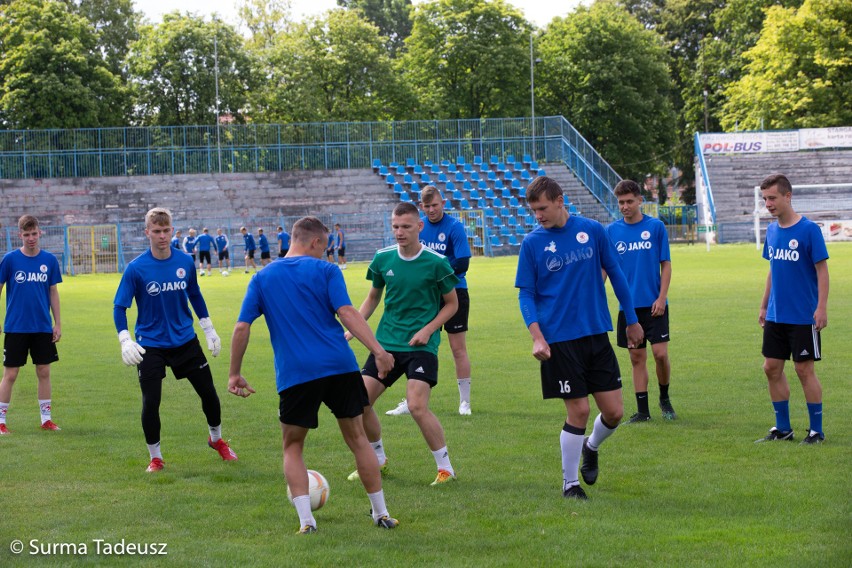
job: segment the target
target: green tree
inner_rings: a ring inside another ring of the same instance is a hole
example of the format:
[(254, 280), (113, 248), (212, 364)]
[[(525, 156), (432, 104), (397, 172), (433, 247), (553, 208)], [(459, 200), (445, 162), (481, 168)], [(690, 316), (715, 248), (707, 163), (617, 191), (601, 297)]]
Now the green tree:
[(135, 118), (139, 123), (147, 125), (174, 125), (215, 124), (217, 104), (216, 97), (216, 67), (218, 62), (219, 110), (221, 114), (229, 114), (239, 121), (243, 120), (248, 94), (253, 85), (252, 74), (252, 62), (244, 46), (242, 37), (229, 25), (214, 19), (208, 22), (194, 15), (174, 13), (164, 15), (162, 24), (140, 26), (140, 39), (132, 44), (127, 60), (134, 97)]
[(799, 9), (772, 7), (768, 11), (760, 38), (755, 46), (745, 53), (746, 74), (728, 88), (722, 123), (726, 129), (776, 129), (852, 125), (852, 45), (848, 29), (852, 21), (852, 5), (846, 0), (806, 0)]
[(290, 0), (242, 0), (238, 7), (239, 17), (251, 34), (251, 38), (248, 43), (250, 49), (260, 50), (271, 46), (279, 35), (290, 29), (292, 25), (291, 9)]
[(648, 172), (663, 172), (670, 161), (669, 153), (674, 140), (675, 117), (670, 98), (673, 85), (669, 74), (667, 50), (657, 34), (647, 29), (627, 12), (611, 3), (596, 3), (590, 8), (580, 8), (565, 18), (556, 18), (544, 31), (537, 43), (537, 51), (543, 61), (536, 66), (536, 90), (537, 106), (546, 114), (560, 114), (567, 118), (623, 177), (642, 180)]
[(262, 89), (254, 94), (252, 109), (256, 119), (267, 122), (334, 121), (365, 121), (392, 118), (394, 102), (404, 93), (394, 75), (383, 37), (379, 35), (377, 27), (363, 18), (358, 11), (335, 9), (318, 18), (313, 18), (295, 26), (291, 32), (279, 35), (271, 50), (265, 73), (267, 79)]
[(415, 6), (412, 33), (406, 41), (407, 53), (400, 59), (399, 69), (417, 96), (421, 104), (410, 112), (410, 118), (468, 118), (522, 116), (529, 114), (529, 37), (531, 27), (518, 10), (502, 0), (435, 0)]
[(138, 39), (139, 35), (137, 28), (141, 15), (134, 11), (132, 0), (75, 0), (76, 12), (87, 19), (92, 25), (97, 34), (99, 48), (112, 73), (126, 80), (126, 67), (124, 61), (130, 44)]
[(98, 49), (97, 37), (88, 20), (71, 12), (65, 3), (55, 0), (16, 0), (8, 5), (0, 7), (0, 126), (7, 128), (76, 128), (120, 125), (123, 120), (123, 103), (119, 79), (108, 68)]
[(377, 26), (381, 35), (387, 38), (387, 46), (393, 58), (404, 46), (404, 41), (411, 34), (412, 26), (411, 14), (412, 8), (412, 0), (337, 0), (338, 5), (345, 8), (360, 10), (365, 18)]

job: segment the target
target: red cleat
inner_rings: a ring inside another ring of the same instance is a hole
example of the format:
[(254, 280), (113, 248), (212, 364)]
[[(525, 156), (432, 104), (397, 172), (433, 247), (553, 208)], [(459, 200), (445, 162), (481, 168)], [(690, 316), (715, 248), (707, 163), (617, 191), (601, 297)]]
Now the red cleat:
[(218, 441), (214, 443), (211, 438), (208, 438), (208, 445), (217, 451), (224, 461), (235, 461), (239, 458), (237, 456), (229, 446), (227, 442), (223, 439), (219, 439)]
[(7, 427), (5, 423), (0, 423), (0, 435), (7, 435), (11, 433)]
[(164, 461), (160, 458), (153, 458), (150, 463), (145, 472), (151, 473), (160, 471), (164, 469)]
[(50, 420), (48, 420), (41, 424), (41, 429), (45, 430), (54, 431), (58, 431), (62, 429), (57, 426), (57, 425)]

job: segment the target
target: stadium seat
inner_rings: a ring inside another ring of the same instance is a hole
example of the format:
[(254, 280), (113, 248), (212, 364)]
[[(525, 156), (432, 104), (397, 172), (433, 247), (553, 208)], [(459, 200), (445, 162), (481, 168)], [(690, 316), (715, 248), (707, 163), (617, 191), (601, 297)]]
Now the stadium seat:
[(456, 171), (454, 180), (457, 182), (462, 183), (466, 181), (466, 180), (462, 172), (457, 172)]
[(510, 207), (518, 208), (519, 209), (519, 213), (517, 214), (520, 214), (520, 209), (521, 209), (519, 201), (516, 197), (510, 197), (508, 203)]
[(389, 174), (385, 179), (385, 181), (388, 185), (392, 187), (396, 182), (394, 175)]
[(477, 182), (477, 188), (482, 191), (485, 192), (489, 190), (489, 187), (486, 181), (482, 180), (481, 180)]
[(532, 171), (536, 171), (539, 169), (538, 162), (536, 161), (532, 161), (531, 163), (530, 161), (529, 169), (532, 173)]
[(496, 215), (493, 209), (494, 208), (487, 207), (483, 209), (484, 216), (488, 219), (491, 219), (496, 217)]
[(569, 205), (569, 213), (574, 214), (578, 214), (579, 212), (578, 208), (572, 203), (570, 204)]
[(503, 203), (500, 197), (495, 197), (492, 201), (491, 205), (496, 208), (501, 208), (503, 207)]
[(522, 158), (522, 162), (525, 166), (530, 164), (532, 161), (531, 155), (527, 154), (524, 154)]
[(393, 187), (394, 192), (398, 194), (404, 192), (405, 188), (400, 184), (399, 183), (395, 183)]
[(500, 228), (500, 233), (498, 233), (502, 236), (508, 237), (512, 235), (512, 233), (510, 229), (507, 225), (502, 225)]
[(458, 166), (462, 166), (463, 167), (466, 162), (464, 156), (458, 156), (456, 161), (456, 165)]
[(484, 209), (489, 206), (488, 205), (487, 201), (484, 199), (480, 199), (474, 202), (475, 206), (475, 208), (480, 209)]
[[(521, 219), (523, 219), (528, 213), (525, 207), (521, 206), (517, 206), (516, 212), (516, 216)], [(511, 205), (511, 200), (510, 202), (510, 207)]]
[(505, 187), (502, 181), (503, 180), (497, 179), (494, 184), (494, 187), (495, 191), (502, 191)]
[(523, 170), (521, 174), (521, 180), (527, 182), (531, 181), (532, 177), (528, 171), (527, 170)]
[(440, 183), (447, 184), (449, 183), (446, 174), (442, 173), (439, 173), (437, 177), (437, 182)]
[(459, 208), (462, 210), (472, 210), (473, 208), (466, 199), (463, 198), (459, 200)]
[(481, 176), (480, 178), (479, 173), (474, 171), (474, 172), (471, 173), (470, 178), (471, 181), (477, 182), (481, 181)]
[(449, 169), (452, 165), (452, 164), (449, 160), (445, 159), (441, 161), (441, 167)]
[(454, 183), (452, 182), (447, 181), (446, 184), (446, 191), (451, 192), (456, 190)]
[(399, 167), (399, 164), (395, 161), (393, 161), (388, 164), (388, 168), (394, 170)]
[(398, 166), (395, 173), (399, 176), (403, 176), (407, 174), (405, 167), (403, 166)]
[(477, 189), (472, 189), (469, 194), (470, 199), (474, 200), (478, 200), (482, 197), (478, 191)]
[(513, 164), (515, 163), (515, 159), (514, 155), (507, 155), (505, 161), (507, 165), (509, 164)]
[(502, 187), (500, 197), (507, 200), (513, 198), (512, 194), (510, 189), (506, 187)]
[(491, 238), (491, 246), (494, 248), (501, 247), (502, 243), (497, 235), (492, 235)]
[(403, 184), (407, 186), (411, 186), (414, 182), (413, 177), (411, 174), (405, 174), (403, 178)]
[(377, 158), (374, 158), (372, 162), (372, 167), (375, 171), (376, 170), (382, 167), (381, 159)]
[(490, 189), (486, 189), (485, 194), (485, 198), (493, 200), (497, 197), (494, 191), (489, 188)]
[(495, 182), (497, 181), (497, 177), (495, 172), (493, 171), (489, 171), (487, 175), (487, 180), (491, 182)]
[(463, 188), (464, 190), (469, 191), (473, 189), (473, 188), (470, 182), (466, 180), (464, 180), (463, 184)]
[(441, 170), (440, 166), (437, 164), (432, 164), (430, 163), (427, 167), (429, 173), (436, 176), (442, 173)]
[(464, 198), (462, 193), (458, 190), (453, 190), (452, 193), (452, 198), (458, 201), (462, 200)]
[(474, 156), (473, 164), (481, 168), (483, 162), (481, 156), (477, 155), (478, 156)]
[(507, 225), (513, 232), (517, 230), (518, 226), (517, 220), (514, 216), (510, 216), (507, 220)]
[(425, 184), (430, 185), (433, 183), (429, 175), (430, 174), (424, 173), (421, 177), (421, 182)]
[(498, 162), (496, 169), (497, 172), (502, 173), (506, 172), (506, 166), (504, 162)]
[(520, 192), (524, 190), (524, 188), (521, 184), (520, 180), (516, 179), (513, 179), (511, 184), (511, 188)]
[(466, 163), (463, 168), (463, 171), (466, 173), (470, 174), (474, 172), (473, 166), (469, 163)]
[(421, 165), (417, 164), (415, 164), (413, 170), (413, 174), (421, 176), (424, 175), (425, 171), (423, 167)]
[(408, 202), (408, 203), (412, 202), (412, 200), (408, 193), (405, 191), (401, 191), (403, 192), (399, 193), (399, 197), (401, 202)]
[(510, 182), (514, 180), (514, 178), (512, 172), (508, 170), (507, 169), (504, 173), (503, 180), (507, 182)]
[(497, 164), (499, 160), (498, 156), (494, 155), (491, 155), (490, 157), (489, 164), (491, 165), (495, 165)]
[(533, 214), (528, 214), (524, 219), (525, 225), (529, 228), (535, 227), (537, 224), (537, 222)]
[(494, 228), (498, 228), (503, 226), (504, 225), (500, 217), (499, 216), (495, 216), (492, 220), (492, 225)]
[(503, 207), (501, 208), (500, 209), (500, 215), (505, 219), (510, 219), (514, 220), (514, 217), (511, 211), (508, 207)]
[(542, 168), (539, 168), (537, 172), (537, 176), (546, 176), (546, 170)]
[(520, 243), (517, 238), (514, 234), (510, 234), (508, 240), (508, 244), (511, 246), (520, 246)]
[(421, 189), (417, 182), (415, 182), (411, 184), (410, 191), (414, 194), (415, 194), (419, 195), (419, 193)]
[(389, 175), (389, 171), (387, 167), (381, 165), (378, 169), (378, 173), (381, 177), (385, 177)]
[(445, 201), (444, 210), (447, 211), (453, 211), (455, 210), (451, 201), (452, 200), (446, 199)]

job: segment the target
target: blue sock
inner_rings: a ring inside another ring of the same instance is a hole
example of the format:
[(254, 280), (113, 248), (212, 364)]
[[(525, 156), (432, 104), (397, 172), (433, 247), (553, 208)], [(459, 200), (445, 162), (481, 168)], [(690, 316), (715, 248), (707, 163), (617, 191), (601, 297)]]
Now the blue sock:
[(793, 430), (790, 423), (789, 404), (788, 399), (776, 402), (772, 402), (775, 411), (776, 427), (778, 430), (787, 432)]
[(807, 406), (810, 419), (810, 430), (820, 433), (822, 433), (822, 403), (807, 403)]

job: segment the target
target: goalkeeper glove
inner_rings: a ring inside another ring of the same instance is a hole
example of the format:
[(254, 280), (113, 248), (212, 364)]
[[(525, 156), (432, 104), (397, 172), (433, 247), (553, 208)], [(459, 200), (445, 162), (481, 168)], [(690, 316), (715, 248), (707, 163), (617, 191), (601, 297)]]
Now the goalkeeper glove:
[(118, 333), (118, 338), (120, 342), (122, 351), (122, 358), (125, 365), (131, 366), (140, 364), (143, 358), (142, 355), (147, 351), (141, 346), (132, 340), (128, 330), (124, 330)]
[(209, 317), (200, 318), (199, 323), (206, 337), (208, 348), (213, 356), (216, 357), (219, 355), (221, 347), (221, 342), (219, 337), (215, 330)]

